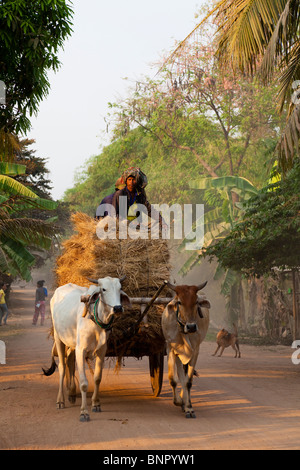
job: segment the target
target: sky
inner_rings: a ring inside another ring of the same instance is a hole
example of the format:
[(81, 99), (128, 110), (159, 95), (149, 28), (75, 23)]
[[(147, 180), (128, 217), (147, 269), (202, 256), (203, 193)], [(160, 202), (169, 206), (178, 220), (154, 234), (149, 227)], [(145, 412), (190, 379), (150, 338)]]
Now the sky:
[(53, 187), (52, 196), (55, 200), (61, 199), (67, 189), (73, 187), (75, 173), (80, 173), (90, 157), (101, 154), (101, 148), (109, 143), (105, 132), (106, 126), (104, 119), (108, 112), (108, 104), (128, 95), (128, 88), (137, 80), (146, 75), (154, 78), (158, 68), (153, 65), (157, 63), (164, 53), (173, 51), (176, 42), (184, 39), (193, 29), (197, 23), (195, 15), (205, 0), (111, 0), (73, 0), (73, 34), (64, 44), (64, 49), (60, 51), (59, 58), (62, 64), (58, 72), (54, 73), (50, 71), (48, 75), (51, 87), (50, 93), (40, 105), (38, 115), (31, 118), (32, 127), (27, 137), (35, 140), (34, 148), (36, 155), (46, 159)]

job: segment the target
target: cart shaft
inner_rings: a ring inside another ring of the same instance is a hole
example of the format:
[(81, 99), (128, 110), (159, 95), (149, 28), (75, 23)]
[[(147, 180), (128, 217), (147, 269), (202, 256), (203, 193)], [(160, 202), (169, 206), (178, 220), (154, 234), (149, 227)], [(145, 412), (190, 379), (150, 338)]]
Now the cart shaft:
[[(153, 299), (149, 297), (137, 297), (135, 298), (130, 298), (131, 303), (133, 304), (137, 304), (141, 305), (143, 304), (147, 304)], [(161, 304), (166, 305), (173, 299), (171, 298), (163, 297), (159, 297), (152, 303), (157, 304)]]

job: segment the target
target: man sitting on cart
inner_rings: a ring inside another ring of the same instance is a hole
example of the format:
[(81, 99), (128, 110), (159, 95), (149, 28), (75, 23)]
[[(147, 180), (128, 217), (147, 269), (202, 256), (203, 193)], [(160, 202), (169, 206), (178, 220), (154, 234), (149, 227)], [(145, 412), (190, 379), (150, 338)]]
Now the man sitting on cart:
[(139, 215), (139, 211), (137, 211), (137, 204), (143, 205), (148, 213), (148, 216), (157, 221), (160, 228), (166, 228), (166, 224), (160, 213), (153, 208), (147, 199), (145, 188), (147, 184), (147, 177), (138, 167), (130, 167), (121, 175), (126, 186), (122, 189), (115, 192), (112, 201), (112, 205), (115, 209), (116, 216), (119, 217), (119, 198), (123, 196), (127, 197), (127, 219), (130, 221), (135, 220)]
[[(115, 192), (103, 198), (103, 199), (99, 205), (96, 210), (95, 219), (99, 220), (100, 218), (105, 217), (109, 215), (111, 215), (110, 212), (109, 208), (112, 203), (113, 197), (116, 191), (126, 188), (123, 180), (122, 177), (118, 178), (115, 184)], [(103, 215), (101, 215), (103, 211), (101, 210), (101, 206), (105, 205), (106, 203), (107, 205), (105, 209), (106, 209)]]

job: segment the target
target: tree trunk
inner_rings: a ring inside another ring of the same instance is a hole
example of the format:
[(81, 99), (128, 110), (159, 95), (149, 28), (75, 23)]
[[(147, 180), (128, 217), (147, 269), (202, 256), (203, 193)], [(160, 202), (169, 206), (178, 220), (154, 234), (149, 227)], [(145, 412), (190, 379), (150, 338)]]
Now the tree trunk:
[(293, 314), (294, 326), (293, 337), (294, 341), (300, 339), (300, 316), (299, 299), (300, 291), (299, 272), (294, 270), (292, 272), (292, 280), (293, 288), (292, 286), (293, 306)]

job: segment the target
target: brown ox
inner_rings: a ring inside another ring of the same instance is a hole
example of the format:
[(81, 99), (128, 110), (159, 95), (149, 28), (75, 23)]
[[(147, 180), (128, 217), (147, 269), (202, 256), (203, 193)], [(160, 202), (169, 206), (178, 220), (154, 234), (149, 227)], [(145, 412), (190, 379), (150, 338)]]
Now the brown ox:
[[(187, 418), (195, 418), (195, 414), (191, 404), (190, 393), (192, 385), (192, 381), (201, 343), (205, 338), (209, 324), (209, 312), (210, 304), (203, 295), (197, 295), (198, 291), (204, 288), (207, 284), (206, 282), (198, 286), (189, 286), (185, 285), (177, 286), (168, 283), (168, 287), (175, 291), (176, 294), (173, 300), (168, 304), (163, 313), (162, 318), (162, 329), (167, 343), (168, 361), (168, 372), (170, 384), (173, 390), (173, 401), (176, 406), (182, 406)], [(181, 395), (179, 397), (177, 387), (178, 377), (182, 387)]]

